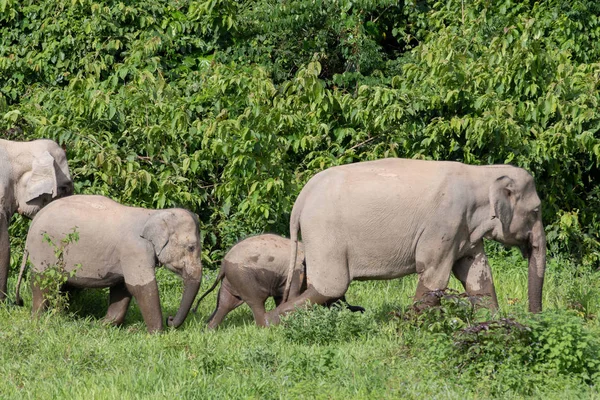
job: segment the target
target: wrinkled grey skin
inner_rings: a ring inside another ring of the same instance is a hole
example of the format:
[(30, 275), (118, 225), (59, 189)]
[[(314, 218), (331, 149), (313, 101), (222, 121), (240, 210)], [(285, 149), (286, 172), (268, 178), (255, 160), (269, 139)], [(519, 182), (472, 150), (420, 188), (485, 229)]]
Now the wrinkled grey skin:
[[(212, 330), (219, 325), (229, 312), (246, 302), (251, 308), (257, 325), (265, 327), (265, 302), (269, 297), (273, 297), (277, 306), (282, 302), (287, 276), (289, 261), (289, 254), (290, 240), (281, 236), (272, 234), (264, 234), (247, 238), (233, 246), (225, 256), (222, 262), (219, 274), (211, 288), (199, 298), (196, 308), (205, 296), (212, 292), (218, 283), (222, 282), (218, 293), (216, 309), (209, 318), (207, 327)], [(302, 291), (306, 289), (303, 265), (303, 246), (299, 243), (297, 263), (290, 287), (290, 298), (297, 298)], [(341, 301), (352, 311), (365, 311), (362, 307), (348, 305), (343, 297)]]
[[(109, 307), (105, 320), (116, 325), (122, 324), (132, 296), (136, 299), (149, 332), (161, 331), (163, 327), (158, 288), (155, 273), (156, 265), (161, 264), (183, 278), (184, 290), (180, 306), (175, 317), (168, 317), (167, 324), (176, 328), (183, 323), (199, 290), (202, 275), (201, 246), (197, 218), (187, 210), (181, 209), (154, 210), (124, 206), (103, 196), (77, 195), (55, 201), (39, 212), (32, 222), (27, 236), (26, 249), (33, 268), (32, 274), (33, 312), (37, 313), (45, 307), (43, 292), (35, 283), (35, 275), (43, 272), (49, 265), (56, 264), (54, 250), (44, 241), (43, 234), (47, 233), (57, 245), (74, 227), (79, 234), (79, 240), (66, 246), (64, 258), (66, 272), (76, 269), (75, 276), (68, 278), (67, 286), (81, 288), (97, 288), (110, 287)], [(20, 282), (20, 278), (17, 287), (17, 300)]]
[(451, 273), (455, 274), (470, 295), (490, 296), (492, 309), (498, 306), (490, 268), (483, 248), (483, 237), (494, 240), (509, 246), (519, 246), (529, 263), (529, 310), (535, 313), (542, 310), (542, 294), (546, 257), (546, 241), (541, 217), (540, 202), (532, 176), (525, 170), (508, 165), (472, 166), (454, 162), (441, 162), (390, 158), (381, 160), (357, 163), (330, 168), (315, 175), (302, 190), (293, 208), (290, 225), (291, 251), (289, 274), (294, 272), (298, 230), (301, 229), (306, 258), (307, 290), (296, 299), (283, 303), (267, 315), (268, 323), (277, 323), (280, 315), (291, 311), (308, 301), (320, 304), (343, 295), (352, 280), (391, 279), (417, 273), (419, 277), (415, 299), (433, 303), (432, 296), (424, 296), (430, 291), (446, 288)]
[(26, 142), (19, 142), (0, 139), (0, 302), (6, 298), (7, 282), (10, 259), (10, 251), (8, 231), (10, 220), (14, 213), (18, 213), (28, 218), (33, 218), (40, 209), (53, 200), (73, 193), (73, 186), (64, 150), (54, 141), (45, 139)]

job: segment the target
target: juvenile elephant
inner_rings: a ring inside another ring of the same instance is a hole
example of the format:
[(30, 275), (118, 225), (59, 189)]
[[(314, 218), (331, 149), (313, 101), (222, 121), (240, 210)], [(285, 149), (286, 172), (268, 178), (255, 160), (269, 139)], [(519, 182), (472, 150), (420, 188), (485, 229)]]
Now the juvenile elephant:
[[(276, 305), (281, 304), (286, 283), (289, 258), (290, 239), (272, 234), (264, 234), (247, 238), (233, 246), (225, 256), (222, 262), (220, 271), (212, 287), (200, 297), (196, 305), (196, 309), (203, 298), (215, 289), (218, 283), (222, 281), (218, 294), (216, 308), (208, 320), (208, 329), (214, 329), (220, 324), (227, 314), (244, 303), (248, 304), (252, 310), (257, 325), (265, 326), (265, 301), (270, 297), (274, 297)], [(303, 267), (303, 244), (299, 243), (297, 263), (290, 287), (290, 297), (295, 298), (306, 288)], [(345, 298), (341, 299), (351, 311), (364, 311), (363, 307), (347, 305)]]
[(10, 249), (8, 231), (10, 220), (14, 213), (18, 213), (28, 218), (33, 218), (40, 209), (54, 199), (73, 194), (73, 186), (64, 150), (54, 141), (45, 139), (26, 142), (19, 142), (0, 139), (0, 302), (6, 298), (8, 273), (10, 260)]
[[(181, 209), (154, 210), (124, 206), (103, 196), (89, 195), (76, 195), (55, 201), (39, 212), (32, 222), (27, 237), (25, 250), (33, 267), (31, 283), (33, 298), (33, 313), (39, 312), (45, 305), (42, 291), (35, 283), (35, 275), (43, 272), (47, 267), (56, 263), (54, 249), (43, 239), (46, 233), (56, 244), (75, 227), (80, 239), (68, 245), (63, 255), (65, 272), (76, 271), (74, 276), (67, 279), (67, 286), (83, 288), (97, 288), (110, 287), (109, 304), (106, 320), (116, 325), (122, 324), (132, 296), (136, 299), (149, 332), (161, 331), (163, 327), (161, 309), (155, 271), (156, 264), (161, 264), (183, 278), (184, 290), (180, 306), (175, 318), (169, 317), (167, 321), (168, 326), (178, 327), (183, 323), (198, 292), (202, 276), (201, 249), (197, 218), (187, 210)], [(24, 259), (17, 285), (17, 301), (19, 301), (19, 286), (25, 263)]]
[(277, 323), (280, 314), (289, 312), (307, 301), (320, 304), (343, 295), (352, 280), (392, 279), (416, 272), (419, 277), (415, 300), (427, 300), (424, 295), (429, 291), (446, 288), (451, 271), (461, 281), (468, 294), (490, 296), (493, 309), (498, 306), (490, 267), (484, 251), (483, 238), (493, 239), (510, 246), (519, 246), (529, 263), (529, 310), (535, 313), (542, 310), (542, 294), (546, 257), (546, 245), (539, 200), (532, 176), (523, 169), (507, 165), (472, 166), (459, 163), (389, 158), (334, 167), (318, 173), (303, 188), (294, 205), (291, 216), (290, 231), (292, 256), (289, 266), (289, 276), (294, 272), (298, 230), (302, 231), (306, 262), (307, 290), (297, 298), (282, 304), (267, 315), (268, 323)]

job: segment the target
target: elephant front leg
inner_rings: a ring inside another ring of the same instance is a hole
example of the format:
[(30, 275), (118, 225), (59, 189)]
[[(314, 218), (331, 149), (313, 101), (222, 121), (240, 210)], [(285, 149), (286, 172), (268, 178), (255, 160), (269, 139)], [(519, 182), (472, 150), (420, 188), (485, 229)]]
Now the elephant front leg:
[(110, 288), (109, 301), (109, 307), (106, 315), (104, 319), (105, 322), (118, 326), (122, 324), (125, 318), (132, 296), (130, 292), (127, 289), (124, 283), (122, 283)]
[(498, 310), (498, 304), (490, 266), (482, 246), (478, 246), (477, 251), (473, 254), (460, 259), (453, 265), (453, 273), (462, 284), (468, 295), (473, 297), (480, 296), (489, 298), (489, 308), (493, 310)]
[(148, 332), (151, 333), (159, 332), (163, 330), (162, 312), (160, 304), (158, 286), (156, 280), (154, 280), (149, 283), (144, 285), (131, 285), (126, 283), (126, 287), (130, 294), (135, 298), (147, 326)]
[(10, 246), (8, 230), (8, 221), (3, 214), (0, 214), (0, 301), (5, 301), (7, 294), (7, 288), (8, 272), (10, 264)]
[(426, 307), (440, 305), (440, 300), (438, 297), (431, 294), (432, 291), (443, 290), (447, 288), (454, 260), (454, 252), (441, 252), (441, 254), (431, 254), (428, 247), (424, 245), (425, 251), (416, 259), (417, 271), (419, 277), (416, 291), (414, 299), (417, 309), (422, 309)]

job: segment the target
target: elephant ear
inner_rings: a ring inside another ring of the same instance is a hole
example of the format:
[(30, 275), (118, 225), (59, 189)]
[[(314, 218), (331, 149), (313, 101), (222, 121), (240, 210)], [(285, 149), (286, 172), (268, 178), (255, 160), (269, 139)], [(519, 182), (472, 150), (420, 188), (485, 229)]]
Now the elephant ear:
[(57, 180), (54, 165), (55, 160), (49, 152), (45, 151), (41, 156), (37, 157), (33, 160), (31, 175), (26, 187), (26, 196), (25, 201), (28, 202), (37, 198), (45, 194), (55, 197), (57, 193)]
[(502, 225), (503, 232), (507, 232), (510, 226), (513, 217), (514, 209), (515, 185), (513, 180), (507, 176), (501, 176), (492, 184), (489, 190), (489, 195), (491, 206), (492, 218), (496, 218), (499, 219)]
[(151, 242), (153, 245), (156, 256), (159, 257), (162, 251), (168, 243), (171, 234), (167, 220), (169, 217), (169, 213), (165, 211), (160, 211), (151, 216), (143, 227), (141, 237)]

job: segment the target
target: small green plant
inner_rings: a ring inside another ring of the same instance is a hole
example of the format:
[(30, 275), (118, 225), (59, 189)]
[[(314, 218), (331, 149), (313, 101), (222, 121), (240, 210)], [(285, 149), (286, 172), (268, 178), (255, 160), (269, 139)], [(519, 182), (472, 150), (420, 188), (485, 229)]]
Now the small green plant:
[(581, 316), (572, 311), (554, 311), (533, 317), (529, 324), (532, 329), (532, 344), (535, 355), (535, 361), (540, 369), (553, 370), (560, 374), (568, 374), (576, 376), (586, 383), (594, 383), (600, 376), (600, 340), (590, 332), (582, 322)]
[(469, 326), (475, 321), (483, 318), (489, 316), (489, 309), (480, 306), (487, 304), (487, 298), (482, 296), (471, 296), (448, 288), (448, 289), (432, 291), (426, 294), (426, 296), (436, 298), (440, 305), (432, 306), (424, 306), (426, 300), (422, 301), (416, 303), (403, 313), (396, 313), (396, 315), (415, 326), (421, 329), (425, 329), (433, 333), (442, 333), (447, 335), (451, 335), (458, 330)]
[(44, 292), (44, 296), (49, 308), (58, 312), (66, 311), (69, 304), (68, 294), (62, 292), (61, 289), (68, 279), (75, 275), (81, 264), (76, 264), (72, 270), (67, 271), (65, 267), (64, 255), (68, 250), (69, 245), (79, 240), (79, 234), (76, 227), (62, 239), (57, 246), (48, 233), (44, 232), (43, 236), (44, 240), (54, 250), (54, 254), (56, 258), (56, 263), (48, 266), (43, 272), (35, 275), (35, 284)]
[(514, 318), (500, 318), (478, 322), (457, 331), (452, 338), (453, 350), (451, 356), (453, 363), (467, 381), (493, 380), (500, 375), (505, 376), (512, 390), (526, 391), (527, 383), (521, 379), (516, 379), (515, 372), (531, 364), (535, 357), (532, 347), (532, 328), (518, 321)]
[(294, 313), (282, 318), (281, 324), (284, 328), (283, 335), (289, 340), (296, 343), (307, 344), (325, 344), (333, 342), (343, 342), (355, 337), (363, 337), (375, 332), (377, 326), (372, 316), (367, 313), (354, 313), (342, 306), (335, 305), (330, 308), (316, 305), (313, 305), (308, 307), (299, 309)]

